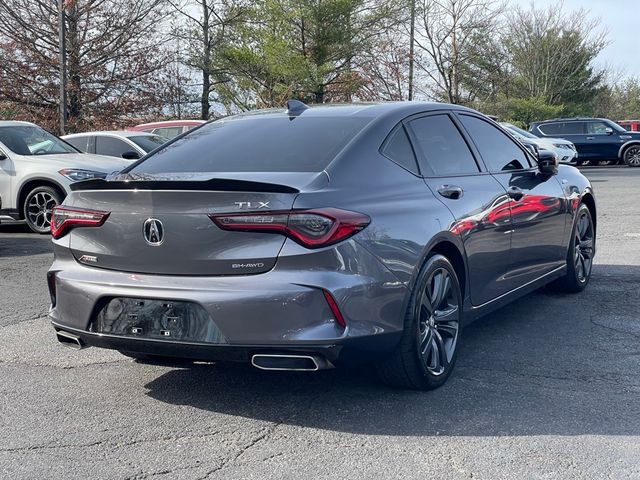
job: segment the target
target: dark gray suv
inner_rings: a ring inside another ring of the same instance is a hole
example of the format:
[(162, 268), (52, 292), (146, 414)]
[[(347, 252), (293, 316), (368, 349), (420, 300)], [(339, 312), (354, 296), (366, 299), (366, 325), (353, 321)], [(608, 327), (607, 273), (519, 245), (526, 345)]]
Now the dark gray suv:
[(63, 206), (55, 209), (52, 226), (56, 258), (48, 274), (52, 305), (50, 317), (60, 342), (73, 347), (107, 347), (147, 361), (164, 357), (247, 362), (267, 370), (316, 370), (354, 361), (374, 361), (384, 381), (404, 388), (429, 389), (443, 385), (454, 367), (463, 325), (551, 281), (561, 291), (579, 292), (589, 283), (596, 236), (596, 204), (590, 183), (575, 167), (558, 166), (555, 154), (541, 151), (537, 159), (493, 121), (472, 110), (447, 104), (411, 103), (308, 107), (292, 100), (287, 110), (258, 111), (210, 122), (169, 143), (115, 177), (74, 184)]
[(609, 165), (623, 162), (632, 167), (640, 167), (640, 132), (630, 132), (611, 120), (596, 118), (564, 118), (531, 123), (530, 128), (531, 132), (541, 137), (559, 137), (573, 142), (579, 154), (578, 163), (597, 163), (601, 165)]

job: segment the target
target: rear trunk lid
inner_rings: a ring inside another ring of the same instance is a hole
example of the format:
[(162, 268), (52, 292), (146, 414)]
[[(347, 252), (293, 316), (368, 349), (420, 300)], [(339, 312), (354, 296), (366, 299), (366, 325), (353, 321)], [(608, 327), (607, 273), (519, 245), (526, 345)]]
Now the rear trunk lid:
[(69, 233), (71, 251), (79, 262), (95, 267), (130, 272), (175, 275), (236, 275), (261, 273), (272, 269), (285, 240), (285, 236), (269, 233), (223, 231), (210, 220), (208, 214), (290, 210), (300, 190), (320, 188), (327, 183), (326, 174), (322, 173), (278, 173), (279, 184), (268, 182), (270, 174), (242, 175), (243, 180), (234, 180), (229, 173), (223, 178), (204, 181), (196, 175), (160, 179), (148, 177), (144, 179), (130, 177), (124, 181), (88, 181), (73, 186), (74, 191), (65, 202), (65, 206), (105, 211), (110, 213), (105, 223), (98, 228), (75, 228)]

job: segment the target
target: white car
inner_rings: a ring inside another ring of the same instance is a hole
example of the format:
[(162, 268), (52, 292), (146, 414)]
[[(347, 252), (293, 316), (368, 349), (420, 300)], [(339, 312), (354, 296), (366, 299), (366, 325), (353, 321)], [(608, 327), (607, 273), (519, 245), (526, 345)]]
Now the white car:
[(68, 135), (61, 137), (67, 142), (82, 151), (88, 153), (110, 156), (132, 160), (138, 159), (167, 142), (167, 139), (159, 135), (145, 132), (127, 131), (99, 131), (97, 132), (88, 132)]
[(539, 149), (553, 151), (558, 157), (559, 163), (569, 164), (573, 165), (577, 164), (578, 154), (573, 142), (558, 138), (540, 138), (529, 132), (519, 128), (509, 123), (503, 122), (499, 124), (519, 140), (524, 140), (530, 143), (537, 145)]
[(47, 234), (50, 230), (51, 212), (54, 206), (61, 203), (70, 191), (69, 187), (73, 182), (97, 178), (103, 178), (110, 173), (121, 170), (133, 162), (126, 160), (82, 153), (69, 144), (32, 123), (15, 121), (0, 121), (0, 219), (23, 220), (34, 232)]

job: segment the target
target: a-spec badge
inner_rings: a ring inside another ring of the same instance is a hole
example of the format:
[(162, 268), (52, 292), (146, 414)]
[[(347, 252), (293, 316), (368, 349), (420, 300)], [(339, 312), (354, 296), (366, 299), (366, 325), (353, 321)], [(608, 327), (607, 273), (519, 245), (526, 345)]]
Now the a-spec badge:
[(149, 218), (144, 222), (143, 227), (143, 233), (146, 243), (152, 246), (158, 246), (162, 244), (164, 240), (164, 227), (161, 221), (157, 219), (153, 218)]

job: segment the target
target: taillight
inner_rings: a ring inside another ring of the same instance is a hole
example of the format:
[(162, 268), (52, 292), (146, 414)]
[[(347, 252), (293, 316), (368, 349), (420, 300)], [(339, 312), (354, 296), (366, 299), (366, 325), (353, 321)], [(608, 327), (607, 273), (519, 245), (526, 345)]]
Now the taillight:
[(77, 227), (97, 227), (102, 225), (109, 216), (110, 212), (81, 209), (77, 209), (59, 206), (55, 206), (53, 210), (51, 221), (51, 233), (54, 239), (60, 238), (71, 229)]
[(286, 212), (256, 212), (236, 214), (215, 214), (209, 215), (212, 221), (221, 229), (231, 231), (275, 233), (283, 234), (308, 248), (319, 248), (334, 244), (351, 236), (365, 228), (370, 222), (370, 218), (364, 214), (333, 208), (323, 208), (311, 210), (294, 210)]

